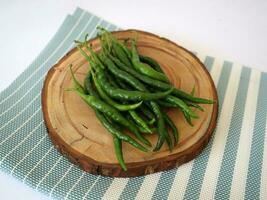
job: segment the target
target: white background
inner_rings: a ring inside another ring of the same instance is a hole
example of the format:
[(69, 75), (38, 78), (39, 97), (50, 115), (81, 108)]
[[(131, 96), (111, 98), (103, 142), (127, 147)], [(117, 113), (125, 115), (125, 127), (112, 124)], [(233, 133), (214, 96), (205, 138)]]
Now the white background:
[[(170, 0), (135, 0), (127, 1), (111, 0), (107, 1), (101, 0), (81, 0), (77, 1), (49, 0), (43, 1), (30, 0), (26, 1), (14, 0), (0, 0), (0, 73), (0, 91), (7, 87), (31, 62), (39, 53), (44, 47), (68, 14), (73, 12), (77, 6), (92, 12), (105, 19), (125, 29), (132, 28), (144, 30), (152, 32), (168, 38), (191, 50), (226, 59), (240, 63), (263, 71), (267, 71), (267, 1), (261, 0), (226, 0), (222, 1), (216, 0), (188, 1)], [(8, 175), (0, 172), (0, 198), (3, 199), (48, 199), (24, 185)]]

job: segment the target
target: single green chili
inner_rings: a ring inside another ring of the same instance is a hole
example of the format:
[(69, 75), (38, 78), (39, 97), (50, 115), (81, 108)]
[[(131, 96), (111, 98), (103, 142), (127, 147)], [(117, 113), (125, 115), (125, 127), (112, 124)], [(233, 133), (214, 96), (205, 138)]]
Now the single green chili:
[(142, 101), (134, 104), (120, 104), (112, 100), (103, 90), (98, 82), (98, 81), (95, 76), (94, 72), (92, 70), (92, 75), (94, 83), (95, 86), (98, 92), (98, 93), (103, 100), (120, 111), (124, 111), (133, 110), (140, 106), (142, 103)]
[(204, 111), (204, 108), (201, 106), (195, 103), (190, 102), (186, 101), (185, 102), (189, 107), (193, 107), (199, 109), (200, 111)]
[(169, 134), (168, 130), (165, 128), (164, 131), (164, 136), (166, 140), (166, 142), (170, 151), (171, 152), (172, 152), (174, 145)]
[(169, 126), (172, 130), (173, 135), (175, 142), (175, 144), (177, 144), (179, 140), (179, 136), (177, 127), (176, 126), (169, 116), (165, 113), (163, 113), (163, 117), (165, 121)]
[(122, 151), (122, 147), (121, 140), (116, 137), (113, 137), (113, 141), (115, 150), (115, 154), (119, 163), (121, 167), (124, 171), (127, 171), (127, 168), (125, 164)]
[(165, 73), (164, 72), (161, 68), (161, 67), (158, 63), (158, 62), (153, 59), (152, 58), (147, 56), (139, 55), (140, 61), (149, 65), (157, 71), (161, 73)]
[(175, 104), (168, 102), (167, 102), (163, 100), (158, 100), (156, 101), (160, 106), (170, 108), (176, 108), (179, 107)]
[(155, 132), (157, 131), (156, 128), (150, 128), (152, 132), (152, 133), (149, 132), (142, 127), (138, 127), (140, 131), (141, 132), (147, 134), (157, 133)]
[(212, 104), (216, 101), (213, 100), (205, 99), (192, 96), (192, 95), (185, 92), (176, 88), (176, 89), (173, 90), (172, 94), (177, 97), (180, 98), (182, 98), (186, 100), (190, 101), (194, 103), (205, 104)]
[(98, 98), (100, 98), (100, 97), (99, 95), (93, 87), (93, 83), (92, 76), (91, 72), (89, 72), (84, 80), (84, 88), (89, 92), (87, 93)]
[(173, 146), (170, 138), (168, 134), (166, 133), (164, 120), (159, 106), (158, 105), (158, 104), (152, 101), (148, 104), (150, 104), (150, 106), (157, 118), (157, 128), (159, 136), (158, 139), (156, 146), (153, 150), (154, 151), (158, 151), (160, 149), (166, 139), (166, 141), (167, 143), (171, 152), (172, 148), (173, 150)]
[(198, 115), (192, 111), (190, 107), (186, 105), (186, 103), (182, 100), (174, 96), (170, 95), (169, 95), (164, 99), (168, 102), (172, 104), (176, 104), (180, 109), (186, 113), (190, 114), (188, 115), (194, 118), (198, 118)]
[(131, 60), (134, 67), (137, 71), (152, 78), (166, 82), (170, 82), (169, 81), (165, 74), (158, 72), (149, 66), (141, 62), (140, 61), (137, 50), (136, 45), (136, 41), (134, 40), (132, 40), (132, 52), (131, 50), (132, 56), (132, 60)]
[(194, 126), (192, 122), (191, 117), (187, 112), (183, 111), (184, 116), (187, 122), (190, 126)]
[(69, 67), (71, 74), (71, 76), (74, 82), (74, 89), (75, 89), (80, 92), (83, 93), (85, 93), (85, 91), (83, 87), (77, 80), (74, 75), (74, 73), (72, 69), (72, 65), (70, 63)]
[(134, 111), (130, 110), (129, 113), (136, 123), (145, 130), (146, 133), (148, 133), (152, 134), (153, 132), (142, 118)]

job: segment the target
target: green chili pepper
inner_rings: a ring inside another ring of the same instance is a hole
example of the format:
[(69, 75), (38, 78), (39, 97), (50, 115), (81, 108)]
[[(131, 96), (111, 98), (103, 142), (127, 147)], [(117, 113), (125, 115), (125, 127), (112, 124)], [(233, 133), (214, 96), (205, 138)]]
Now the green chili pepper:
[(133, 110), (140, 106), (142, 103), (142, 101), (138, 103), (132, 104), (127, 104), (129, 105), (123, 104), (119, 104), (111, 99), (102, 89), (98, 82), (98, 81), (95, 76), (94, 72), (92, 70), (92, 75), (94, 83), (94, 85), (95, 85), (98, 92), (101, 98), (109, 104), (114, 107), (120, 111), (124, 111)]
[(175, 144), (177, 144), (179, 140), (179, 136), (177, 127), (176, 126), (169, 116), (165, 113), (163, 113), (163, 117), (165, 121), (169, 126), (172, 130), (173, 135), (175, 142)]
[(122, 42), (117, 39), (109, 32), (105, 29), (100, 27), (98, 29), (102, 32), (101, 37), (102, 35), (102, 40), (104, 44), (104, 46), (108, 46), (105, 43), (105, 41), (110, 43), (112, 45), (114, 52), (115, 55), (125, 64), (129, 67), (131, 67), (131, 63), (130, 61), (131, 57), (131, 53), (129, 49)]
[[(142, 127), (140, 126), (138, 126), (137, 122), (133, 119), (129, 113), (128, 112), (125, 116), (127, 120), (131, 122), (141, 133), (151, 134), (149, 130), (149, 132)], [(154, 128), (150, 128), (152, 132), (155, 132), (155, 129)]]
[(69, 67), (73, 81), (74, 81), (74, 89), (82, 93), (85, 93), (85, 91), (81, 84), (78, 82), (74, 75), (74, 73), (72, 69), (72, 65), (69, 65)]
[(127, 56), (129, 59), (130, 61), (131, 59), (131, 52), (126, 45), (127, 45), (127, 43), (123, 43), (119, 41), (118, 41), (117, 45), (121, 47), (127, 55)]
[(130, 131), (134, 133), (139, 140), (145, 144), (151, 146), (151, 143), (145, 138), (141, 135), (137, 129), (122, 116), (120, 112), (119, 112), (114, 108), (108, 104), (102, 101), (98, 98), (94, 96), (90, 95), (86, 95), (84, 92), (84, 90), (82, 90), (78, 87), (82, 87), (76, 79), (72, 71), (71, 71), (74, 82), (75, 88), (77, 93), (89, 106), (93, 107), (93, 109), (99, 110), (99, 111), (104, 113), (105, 114), (113, 120), (129, 129)]
[[(159, 81), (143, 75), (132, 69), (127, 67), (116, 58), (111, 56), (109, 56), (118, 67), (132, 75), (143, 82), (154, 87), (162, 90), (166, 90), (174, 86), (172, 86), (172, 85)], [(192, 95), (176, 88), (175, 88), (172, 93), (175, 96), (195, 103), (208, 104), (212, 104), (215, 102), (212, 100), (206, 99), (192, 96)]]
[(114, 52), (114, 53), (123, 63), (129, 67), (133, 66), (132, 65), (129, 59), (128, 60), (128, 56), (127, 54), (120, 45), (119, 45), (115, 42), (113, 41), (112, 45)]
[(113, 62), (112, 60), (107, 57), (100, 57), (103, 59), (101, 59), (102, 61), (114, 76), (122, 80), (123, 80), (128, 83), (128, 84), (141, 91), (145, 91), (146, 89), (144, 85), (137, 79), (128, 73), (124, 71), (119, 69)]
[[(194, 97), (194, 87), (191, 93), (184, 92), (172, 86), (157, 61), (152, 58), (146, 56), (138, 55), (136, 44), (136, 40), (132, 40), (131, 49), (128, 49), (127, 44), (117, 39), (109, 32), (102, 28), (98, 28), (101, 30), (100, 39), (102, 52), (98, 53), (94, 52), (86, 41), (87, 35), (84, 42), (77, 42), (77, 47), (82, 54), (90, 64), (91, 68), (91, 73), (89, 73), (84, 81), (84, 89), (75, 78), (71, 69), (71, 71), (74, 82), (74, 88), (79, 96), (94, 109), (100, 121), (113, 136), (114, 144), (117, 160), (124, 170), (127, 169), (123, 160), (123, 155), (121, 147), (121, 141), (125, 141), (144, 151), (148, 150), (133, 139), (124, 138), (128, 136), (121, 133), (123, 126), (135, 134), (138, 139), (144, 144), (151, 145), (148, 140), (141, 135), (140, 132), (150, 134), (156, 131), (154, 127), (150, 125), (155, 123), (156, 129), (159, 136), (154, 151), (159, 150), (165, 141), (172, 152), (173, 145), (178, 143), (179, 135), (177, 128), (168, 115), (162, 112), (159, 106), (170, 107), (177, 107), (182, 111), (187, 122), (192, 126), (192, 118), (198, 118), (197, 114), (190, 108), (193, 107), (202, 110), (204, 109), (197, 103), (210, 104), (215, 102), (212, 100)], [(119, 111), (128, 111), (124, 116)], [(135, 101), (135, 104), (128, 105), (130, 101)], [(90, 56), (85, 52), (90, 51)], [(142, 101), (137, 104), (136, 101)], [(87, 51), (82, 48), (85, 47)]]
[(151, 133), (149, 132), (142, 127), (138, 127), (138, 128), (141, 133), (150, 134), (156, 133), (157, 129), (156, 131), (156, 128), (151, 128), (149, 129), (153, 132)]
[(114, 124), (111, 124), (104, 115), (100, 111), (96, 110), (95, 109), (96, 115), (104, 127), (111, 133), (115, 136), (121, 140), (126, 142), (137, 148), (142, 151), (147, 152), (148, 150), (140, 144), (137, 142), (131, 137), (127, 135), (122, 133), (118, 128), (114, 127)]
[[(159, 89), (166, 90), (171, 88), (172, 86), (170, 85), (157, 80), (152, 79), (149, 77), (143, 75), (130, 68), (124, 64), (119, 60), (117, 58), (111, 57), (111, 58), (116, 64), (116, 65), (140, 80), (146, 83)], [(175, 88), (173, 92), (172, 93), (173, 95), (183, 99), (185, 99), (194, 103), (208, 104), (212, 104), (215, 102), (212, 100), (195, 97), (192, 95), (185, 92), (176, 88)], [(162, 72), (162, 69), (161, 69), (159, 64), (154, 60), (152, 58), (146, 57), (145, 59), (147, 63), (150, 62), (150, 65), (154, 66), (155, 68)], [(125, 45), (124, 48), (125, 46), (127, 50), (127, 48)], [(157, 65), (158, 67), (155, 66)]]
[(82, 99), (88, 104), (94, 108), (104, 113), (118, 123), (124, 126), (134, 133), (139, 140), (145, 144), (151, 146), (150, 142), (140, 134), (138, 130), (121, 115), (117, 110), (106, 103), (102, 101), (95, 97), (88, 95), (86, 95), (77, 91), (77, 92)]
[(157, 122), (157, 128), (159, 136), (158, 139), (156, 146), (153, 150), (154, 151), (158, 151), (160, 149), (166, 139), (166, 141), (167, 143), (171, 152), (172, 148), (173, 150), (173, 146), (170, 138), (168, 134), (166, 133), (164, 120), (159, 106), (158, 105), (158, 104), (152, 101), (151, 100), (150, 105), (151, 107), (156, 116), (158, 121)]
[(166, 90), (172, 88), (173, 86), (169, 84), (163, 82), (149, 77), (140, 73), (133, 69), (128, 67), (125, 65), (119, 60), (117, 58), (110, 55), (109, 56), (109, 57), (117, 66), (118, 67), (122, 70), (126, 71), (127, 72), (136, 78), (145, 83), (149, 85), (162, 90)]
[(122, 89), (113, 87), (108, 81), (105, 75), (103, 70), (100, 68), (99, 67), (96, 73), (97, 78), (101, 86), (109, 96), (115, 99), (122, 100), (134, 101), (151, 100), (163, 98), (165, 97), (172, 92), (173, 88), (163, 92), (159, 92), (153, 93), (137, 91), (129, 91)]
[(154, 115), (147, 107), (147, 106), (144, 105), (146, 104), (142, 104), (137, 110), (140, 114), (141, 112), (142, 114), (145, 118), (147, 118), (146, 124), (147, 123), (149, 125), (151, 125), (155, 123), (156, 121), (156, 119)]
[[(161, 132), (159, 133), (165, 137), (159, 137), (159, 140), (163, 140), (164, 141), (159, 141), (158, 144), (162, 144), (160, 145), (159, 145), (154, 149), (156, 150), (160, 149), (161, 146), (164, 142), (165, 138), (170, 150), (174, 149), (173, 148), (173, 145), (170, 138), (168, 134), (164, 129), (165, 125), (164, 126), (164, 121), (162, 117), (162, 115), (159, 117), (161, 118), (159, 124), (158, 122), (159, 129)], [(147, 91), (148, 90), (144, 87), (145, 88), (141, 88), (143, 87), (139, 88), (139, 90)], [(142, 127), (142, 126), (138, 120), (136, 121), (136, 118), (134, 118), (137, 123), (138, 124)], [(154, 102), (154, 106), (158, 106), (156, 105), (155, 104), (157, 103), (155, 103)], [(136, 85), (131, 85), (134, 86)]]
[(135, 69), (139, 72), (152, 78), (166, 82), (170, 82), (169, 81), (165, 74), (158, 72), (152, 68), (148, 66), (141, 62), (140, 61), (137, 50), (136, 45), (136, 41), (134, 40), (132, 40), (132, 52), (131, 50), (132, 56), (132, 63)]
[(163, 100), (158, 100), (156, 101), (160, 106), (170, 108), (176, 108), (179, 107), (175, 104), (168, 102), (167, 102)]
[(146, 133), (148, 133), (152, 134), (153, 132), (142, 118), (138, 116), (138, 114), (134, 111), (130, 110), (129, 113), (136, 123), (145, 130)]
[(145, 152), (149, 151), (147, 149), (137, 142), (132, 138), (131, 137), (120, 132), (120, 130), (113, 125), (115, 124), (111, 124), (103, 114), (97, 110), (95, 110), (96, 115), (99, 120), (104, 127), (113, 135), (113, 139), (115, 150), (116, 156), (118, 161), (122, 168), (126, 171), (127, 169), (125, 165), (122, 153), (121, 145), (121, 141), (124, 141), (130, 144), (140, 150)]
[(149, 65), (157, 71), (161, 73), (165, 73), (164, 72), (161, 68), (157, 61), (156, 61), (150, 57), (146, 56), (139, 55), (140, 61)]
[(166, 140), (168, 147), (171, 153), (172, 151), (174, 146), (170, 136), (167, 129), (165, 127), (163, 134), (164, 132), (164, 136)]
[(168, 102), (172, 104), (176, 104), (179, 108), (190, 116), (194, 118), (198, 118), (198, 115), (191, 110), (190, 107), (187, 106), (185, 102), (178, 98), (171, 95), (169, 95), (164, 99)]
[(105, 71), (105, 76), (106, 76), (109, 83), (114, 87), (119, 88), (119, 86), (115, 81), (114, 79), (108, 71)]
[(204, 111), (204, 108), (199, 105), (198, 104), (186, 101), (185, 103), (190, 107), (193, 107), (199, 109), (200, 111)]
[(93, 84), (92, 75), (90, 71), (84, 80), (84, 88), (89, 92), (87, 93), (98, 98), (100, 98), (100, 97), (93, 87), (93, 86), (92, 82)]
[(123, 158), (122, 147), (121, 140), (116, 137), (113, 137), (113, 141), (115, 149), (115, 154), (120, 165), (124, 171), (127, 171), (127, 167), (126, 166)]
[[(121, 140), (125, 141), (129, 143), (135, 147), (142, 151), (147, 152), (147, 149), (141, 145), (129, 136), (122, 133), (120, 131), (117, 125), (115, 127), (115, 124), (111, 124), (105, 116), (98, 110), (94, 108), (93, 108), (95, 112), (97, 117), (105, 128), (113, 135), (113, 139), (115, 151), (117, 159), (123, 170), (127, 171), (127, 168), (124, 162), (121, 145)], [(91, 76), (89, 73), (85, 80), (85, 85), (87, 89), (88, 87), (88, 93), (90, 90), (91, 94), (98, 96), (96, 95), (98, 94), (92, 91), (94, 91), (91, 83)], [(74, 76), (72, 69), (71, 72), (74, 82), (75, 87), (77, 91), (83, 93), (81, 92), (86, 90), (85, 89), (81, 91), (82, 87), (79, 83)]]
[(195, 97), (192, 96), (192, 95), (185, 92), (176, 88), (176, 89), (173, 90), (172, 94), (177, 97), (180, 98), (182, 98), (186, 100), (190, 101), (194, 103), (207, 104), (212, 104), (216, 101), (212, 100), (206, 99)]
[(96, 70), (97, 70), (96, 75), (100, 85), (105, 90), (107, 94), (113, 98), (120, 100), (130, 100), (134, 101), (145, 100), (150, 100), (159, 99), (164, 97), (171, 93), (174, 88), (170, 88), (169, 90), (162, 92), (157, 92), (153, 93), (136, 91), (129, 91), (118, 88), (113, 87), (109, 82), (106, 76), (103, 69), (105, 67), (98, 67), (96, 66), (102, 65), (101, 62), (102, 61), (98, 62), (98, 65), (90, 60), (91, 67)]
[(187, 122), (190, 126), (194, 126), (192, 122), (191, 117), (187, 112), (183, 111), (184, 116)]
[[(153, 120), (152, 118), (149, 122), (145, 123), (147, 122), (141, 118), (137, 113), (136, 110), (133, 110), (129, 111), (129, 113), (130, 117), (131, 115), (131, 119), (133, 119), (134, 123), (136, 123), (138, 125), (138, 129), (143, 133), (147, 133), (152, 134), (153, 132), (151, 128), (148, 128), (150, 127), (146, 124), (153, 124), (155, 120), (153, 117), (153, 113), (152, 116)], [(130, 89), (129, 86), (127, 86), (123, 84), (123, 85), (120, 84), (123, 82), (119, 81), (117, 83), (114, 79), (114, 83), (115, 82), (117, 86), (118, 84), (121, 85), (123, 89)], [(147, 110), (146, 110), (147, 113), (151, 111)], [(140, 109), (142, 110), (145, 108)]]

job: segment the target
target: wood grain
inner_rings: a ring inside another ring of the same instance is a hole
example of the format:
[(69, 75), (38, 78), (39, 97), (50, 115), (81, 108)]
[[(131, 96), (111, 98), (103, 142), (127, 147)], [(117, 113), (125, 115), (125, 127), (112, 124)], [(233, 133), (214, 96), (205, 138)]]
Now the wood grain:
[[(47, 74), (42, 91), (42, 106), (44, 118), (49, 135), (53, 143), (60, 152), (74, 163), (78, 165), (84, 170), (93, 174), (99, 174), (107, 176), (125, 177), (138, 176), (152, 173), (173, 168), (178, 166), (193, 159), (201, 152), (208, 142), (216, 125), (218, 109), (218, 100), (217, 93), (212, 80), (209, 74), (204, 66), (197, 57), (187, 50), (168, 40), (147, 32), (132, 30), (113, 32), (113, 35), (120, 39), (132, 37), (138, 32), (138, 50), (141, 54), (149, 56), (157, 60), (161, 65), (175, 87), (179, 88), (185, 91), (190, 92), (195, 84), (195, 96), (217, 100), (214, 105), (203, 105), (205, 112), (195, 111), (201, 117), (197, 120), (193, 120), (194, 127), (190, 127), (185, 121), (180, 111), (176, 109), (167, 110), (168, 115), (173, 119), (179, 130), (180, 134), (180, 140), (178, 144), (170, 154), (166, 145), (158, 152), (154, 152), (144, 153), (123, 142), (123, 148), (124, 158), (128, 168), (127, 172), (123, 171), (118, 164), (114, 152), (112, 138), (109, 132), (100, 124), (91, 108), (83, 102), (75, 92), (65, 92), (63, 88), (68, 88), (72, 87), (72, 80), (67, 65), (72, 64), (77, 78), (82, 83), (85, 76), (89, 68), (88, 64), (75, 47), (59, 61), (59, 63), (52, 67)], [(99, 39), (94, 39), (90, 41), (95, 51), (100, 50)], [(156, 143), (157, 135), (146, 137), (154, 144)]]

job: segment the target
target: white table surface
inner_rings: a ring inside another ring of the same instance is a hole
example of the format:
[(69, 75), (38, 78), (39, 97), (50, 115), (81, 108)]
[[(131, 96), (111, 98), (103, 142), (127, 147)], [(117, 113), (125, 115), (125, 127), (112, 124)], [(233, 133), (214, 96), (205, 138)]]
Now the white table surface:
[[(150, 0), (144, 1), (140, 0), (130, 1), (108, 0), (110, 1), (98, 0), (56, 0), (58, 1), (50, 0), (42, 1), (30, 0), (26, 1), (14, 0), (6, 1), (0, 0), (0, 53), (1, 63), (0, 67), (1, 71), (0, 76), (0, 91), (7, 87), (31, 62), (39, 53), (44, 47), (68, 14), (73, 12), (77, 6), (88, 10), (123, 28), (134, 28), (152, 32), (168, 38), (191, 50), (226, 59), (267, 72), (267, 1), (261, 0), (226, 0), (222, 1), (216, 0), (188, 1), (171, 0), (167, 1), (157, 0)], [(24, 185), (10, 176), (0, 172), (0, 199), (48, 199), (48, 198)]]

